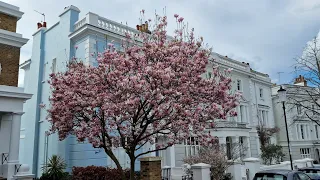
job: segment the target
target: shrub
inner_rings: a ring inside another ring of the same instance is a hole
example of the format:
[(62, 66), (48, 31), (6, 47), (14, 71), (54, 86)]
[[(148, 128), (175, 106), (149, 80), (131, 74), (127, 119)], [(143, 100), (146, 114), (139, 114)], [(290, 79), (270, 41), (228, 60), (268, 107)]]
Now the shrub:
[[(108, 168), (100, 166), (88, 166), (86, 167), (73, 167), (72, 172), (72, 179), (75, 180), (121, 180), (121, 170), (116, 169), (112, 168)], [(126, 179), (130, 179), (130, 170), (128, 169), (124, 169)], [(140, 174), (139, 172), (135, 172), (135, 179), (138, 180), (140, 176)]]
[(56, 155), (53, 155), (49, 160), (49, 162), (42, 167), (43, 173), (41, 177), (40, 176), (40, 180), (65, 180), (69, 179), (69, 174), (65, 172), (64, 171), (66, 167), (66, 164), (64, 160), (60, 157)]
[(285, 155), (282, 150), (282, 146), (277, 145), (273, 144), (270, 144), (265, 147), (261, 148), (262, 151), (261, 158), (262, 159), (264, 164), (266, 165), (270, 165), (274, 163), (280, 164), (280, 162), (282, 162)]

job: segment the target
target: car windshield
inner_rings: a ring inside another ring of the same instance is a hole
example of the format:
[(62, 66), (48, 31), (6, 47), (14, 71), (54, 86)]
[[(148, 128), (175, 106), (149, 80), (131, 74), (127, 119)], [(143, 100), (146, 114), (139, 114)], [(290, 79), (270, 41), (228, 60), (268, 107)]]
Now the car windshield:
[(267, 173), (259, 173), (257, 174), (256, 174), (254, 179), (252, 180), (287, 180), (287, 177), (283, 175), (274, 174), (270, 173), (266, 174)]
[(320, 170), (300, 170), (311, 177), (320, 177)]

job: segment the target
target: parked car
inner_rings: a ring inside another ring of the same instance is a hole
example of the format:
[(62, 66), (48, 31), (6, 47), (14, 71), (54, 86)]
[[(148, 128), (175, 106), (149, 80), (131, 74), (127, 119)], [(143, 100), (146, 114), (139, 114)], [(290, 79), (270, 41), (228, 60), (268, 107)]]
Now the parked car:
[(297, 170), (303, 172), (308, 175), (312, 178), (314, 179), (318, 179), (320, 180), (320, 167), (304, 167), (306, 168), (301, 168)]
[(255, 174), (255, 178), (254, 176), (253, 180), (313, 180), (308, 175), (303, 172), (299, 171), (285, 170), (280, 170), (276, 169), (274, 170), (269, 170), (261, 171)]

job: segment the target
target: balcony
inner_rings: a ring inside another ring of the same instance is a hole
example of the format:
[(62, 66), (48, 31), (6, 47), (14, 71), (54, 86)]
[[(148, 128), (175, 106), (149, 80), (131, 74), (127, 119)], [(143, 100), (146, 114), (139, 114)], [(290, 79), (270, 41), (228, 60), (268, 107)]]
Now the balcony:
[(229, 121), (223, 120), (225, 121), (221, 120), (223, 121), (216, 121), (215, 124), (215, 128), (234, 128), (243, 129), (247, 129), (250, 127), (246, 126), (249, 124), (248, 123), (242, 122)]

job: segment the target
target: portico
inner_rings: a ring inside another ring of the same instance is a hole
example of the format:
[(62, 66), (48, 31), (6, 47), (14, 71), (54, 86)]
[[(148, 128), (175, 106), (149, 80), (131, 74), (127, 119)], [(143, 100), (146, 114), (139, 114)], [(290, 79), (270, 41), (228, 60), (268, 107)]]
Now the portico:
[(19, 163), (19, 154), (20, 132), (21, 117), (23, 114), (23, 103), (32, 97), (32, 95), (23, 92), (23, 88), (16, 87), (10, 86), (6, 86), (0, 85), (0, 154), (1, 158), (0, 171), (0, 177), (9, 179), (13, 179), (15, 176), (19, 176), (20, 169), (22, 166), (24, 171), (26, 170), (25, 165), (23, 166)]

